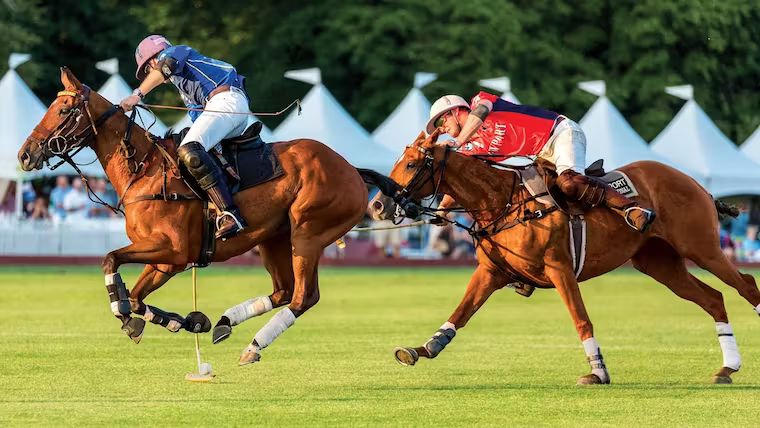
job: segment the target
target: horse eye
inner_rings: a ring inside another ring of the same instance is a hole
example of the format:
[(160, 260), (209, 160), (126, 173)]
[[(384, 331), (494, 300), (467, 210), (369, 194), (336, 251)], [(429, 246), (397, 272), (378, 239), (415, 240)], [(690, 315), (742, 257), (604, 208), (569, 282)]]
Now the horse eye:
[(413, 169), (415, 167), (415, 163), (414, 162), (410, 162), (406, 165), (407, 169)]
[(61, 110), (60, 108), (59, 114), (62, 115), (68, 114), (71, 110), (70, 108), (62, 108)]

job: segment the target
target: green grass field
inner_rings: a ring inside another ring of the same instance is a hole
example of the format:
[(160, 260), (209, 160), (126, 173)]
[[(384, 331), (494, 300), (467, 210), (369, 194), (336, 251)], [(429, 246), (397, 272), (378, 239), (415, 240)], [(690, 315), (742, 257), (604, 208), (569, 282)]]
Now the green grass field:
[[(694, 304), (682, 301), (651, 279), (627, 269), (585, 283), (582, 290), (614, 383), (604, 387), (576, 387), (576, 377), (588, 372), (583, 352), (567, 313), (555, 292), (540, 290), (527, 300), (506, 289), (495, 294), (438, 359), (420, 361), (416, 367), (400, 367), (391, 356), (395, 345), (421, 345), (451, 313), (461, 297), (471, 269), (322, 269), (321, 276), (322, 301), (265, 351), (261, 363), (239, 368), (238, 355), (270, 315), (256, 318), (236, 327), (230, 340), (211, 346), (209, 334), (202, 336), (202, 354), (219, 376), (213, 384), (189, 384), (183, 376), (195, 367), (192, 335), (185, 332), (174, 334), (148, 324), (142, 342), (136, 346), (120, 330), (110, 311), (99, 268), (0, 268), (0, 426), (40, 425), (197, 426), (289, 425), (566, 426), (757, 426), (760, 409), (760, 319), (737, 293), (709, 275), (699, 275), (723, 292), (744, 360), (743, 370), (734, 375), (734, 385), (710, 385), (711, 375), (722, 363), (712, 320)], [(270, 293), (272, 286), (264, 269), (210, 268), (199, 272), (199, 306), (214, 321), (228, 307), (253, 296)], [(191, 310), (190, 273), (177, 277), (148, 299), (151, 304), (185, 314)], [(124, 269), (124, 278), (131, 287), (139, 271)]]

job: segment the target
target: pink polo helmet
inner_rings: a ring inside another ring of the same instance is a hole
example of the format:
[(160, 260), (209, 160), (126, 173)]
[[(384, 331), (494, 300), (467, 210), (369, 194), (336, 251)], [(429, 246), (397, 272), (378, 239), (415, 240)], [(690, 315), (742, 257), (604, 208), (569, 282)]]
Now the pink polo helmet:
[(151, 59), (165, 49), (171, 46), (171, 44), (164, 36), (158, 35), (150, 35), (140, 42), (135, 52), (135, 58), (137, 65), (136, 78), (139, 80), (143, 80), (147, 74), (145, 70), (145, 64)]

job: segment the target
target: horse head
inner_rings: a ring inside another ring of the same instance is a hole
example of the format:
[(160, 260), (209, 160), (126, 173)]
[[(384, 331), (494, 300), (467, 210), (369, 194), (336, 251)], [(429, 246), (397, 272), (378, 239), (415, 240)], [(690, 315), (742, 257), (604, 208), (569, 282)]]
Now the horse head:
[[(40, 122), (33, 130), (20, 149), (18, 155), (19, 162), (24, 172), (42, 168), (44, 162), (48, 161), (51, 157), (58, 156), (65, 159), (74, 151), (87, 144), (90, 137), (97, 134), (96, 126), (116, 112), (116, 108), (110, 110), (95, 120), (90, 98), (91, 90), (88, 86), (82, 84), (67, 67), (61, 67), (61, 81), (64, 87), (57, 95)], [(98, 101), (105, 102), (101, 97), (92, 97)], [(98, 106), (98, 111), (103, 109)]]
[(400, 158), (396, 162), (389, 176), (401, 188), (395, 195), (384, 195), (380, 193), (369, 202), (368, 213), (376, 220), (394, 219), (402, 215), (411, 218), (417, 218), (420, 213), (420, 200), (435, 193), (442, 177), (443, 168), (438, 168), (446, 155), (446, 147), (438, 146), (436, 142), (440, 134), (440, 130), (435, 130), (432, 134), (426, 137), (424, 132), (420, 133), (413, 143), (406, 147)]

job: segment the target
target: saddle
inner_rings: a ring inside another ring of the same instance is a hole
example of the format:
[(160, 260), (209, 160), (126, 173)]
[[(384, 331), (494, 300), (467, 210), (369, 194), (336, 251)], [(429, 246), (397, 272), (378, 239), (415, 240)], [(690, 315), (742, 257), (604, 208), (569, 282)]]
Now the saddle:
[[(226, 173), (224, 177), (230, 190), (234, 194), (244, 190), (272, 180), (284, 175), (284, 171), (273, 148), (273, 143), (265, 143), (260, 137), (260, 132), (262, 128), (262, 123), (257, 121), (252, 124), (239, 136), (223, 140), (211, 151), (220, 169)], [(195, 192), (205, 198), (205, 194), (197, 185), (181, 163), (180, 170), (185, 181), (192, 187)], [(178, 147), (190, 128), (185, 128), (179, 132), (171, 136)]]

